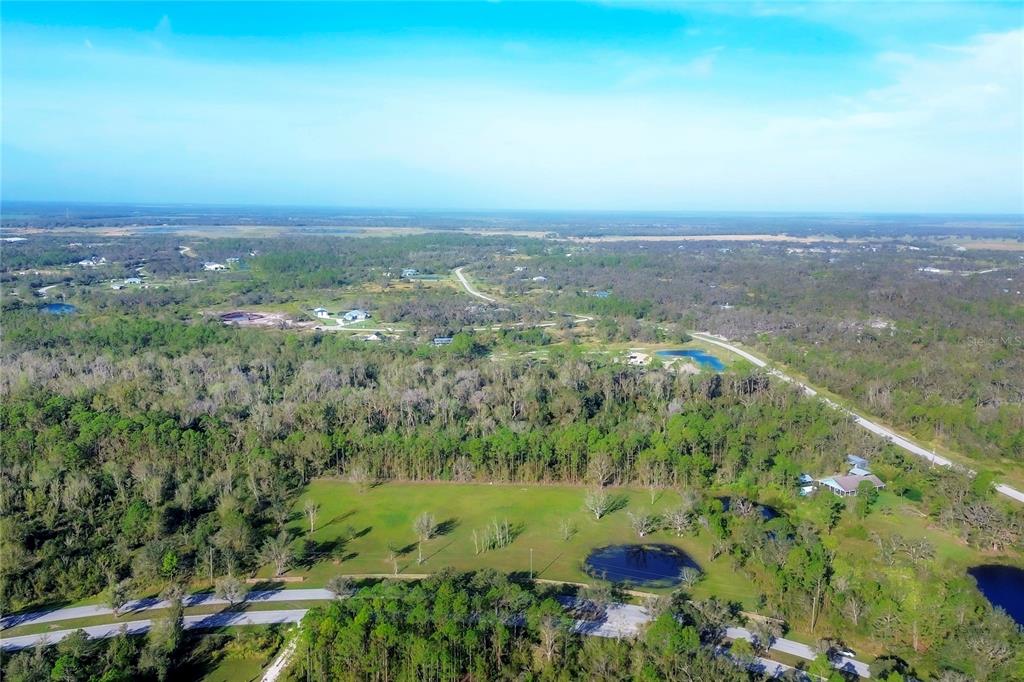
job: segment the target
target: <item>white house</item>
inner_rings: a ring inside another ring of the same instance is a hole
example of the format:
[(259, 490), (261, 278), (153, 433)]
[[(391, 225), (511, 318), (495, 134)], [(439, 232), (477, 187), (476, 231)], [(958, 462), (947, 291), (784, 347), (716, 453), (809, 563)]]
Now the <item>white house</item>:
[(410, 278), (415, 277), (419, 275), (419, 271), (414, 268), (404, 268), (401, 272), (401, 278)]
[(330, 315), (329, 311), (325, 308), (321, 307), (316, 307), (313, 312), (317, 318), (325, 319), (329, 319)]
[(537, 282), (546, 282), (547, 278), (546, 277), (541, 275), (542, 276), (536, 276), (532, 278), (532, 281)]
[(368, 319), (370, 315), (367, 311), (360, 309), (353, 309), (343, 314), (343, 320), (346, 322), (356, 322)]
[(221, 263), (213, 262), (204, 262), (204, 270), (209, 271), (222, 271), (227, 270), (227, 266)]
[(137, 277), (124, 278), (123, 283), (126, 285), (130, 285), (134, 284), (137, 285), (142, 283), (141, 278)]

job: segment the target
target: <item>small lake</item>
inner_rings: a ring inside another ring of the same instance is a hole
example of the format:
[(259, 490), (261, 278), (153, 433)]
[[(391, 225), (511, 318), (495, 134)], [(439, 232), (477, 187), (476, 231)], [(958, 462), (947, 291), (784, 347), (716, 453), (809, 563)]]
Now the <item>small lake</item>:
[(596, 549), (585, 560), (585, 570), (590, 576), (618, 583), (642, 587), (670, 587), (680, 584), (683, 569), (688, 567), (699, 570), (699, 565), (687, 554), (675, 546), (664, 544), (632, 544), (608, 546)]
[(46, 314), (57, 315), (68, 315), (77, 312), (77, 307), (73, 305), (65, 303), (48, 303), (39, 307), (40, 311)]
[(1024, 625), (1024, 568), (1005, 565), (992, 564), (973, 567), (967, 571), (976, 581), (979, 589), (992, 605), (1001, 608), (1020, 625)]
[(675, 357), (684, 357), (694, 360), (699, 366), (717, 371), (721, 371), (725, 369), (725, 365), (719, 358), (714, 355), (702, 350), (690, 349), (670, 349), (655, 352), (657, 356), (670, 358)]
[[(780, 517), (780, 512), (772, 507), (758, 503), (754, 503), (755, 508), (758, 510), (762, 518), (767, 521)], [(723, 496), (715, 498), (722, 502), (724, 512), (729, 512), (732, 504), (732, 498), (727, 496)]]

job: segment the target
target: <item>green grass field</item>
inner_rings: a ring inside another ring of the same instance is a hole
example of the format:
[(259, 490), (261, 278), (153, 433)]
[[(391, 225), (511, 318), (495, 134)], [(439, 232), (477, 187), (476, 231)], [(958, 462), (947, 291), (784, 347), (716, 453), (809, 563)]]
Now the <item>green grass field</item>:
[[(661, 492), (652, 506), (648, 491), (614, 489), (613, 494), (624, 496), (627, 506), (598, 521), (582, 509), (585, 489), (565, 486), (533, 486), (425, 483), (409, 484), (389, 483), (364, 491), (352, 484), (329, 480), (313, 481), (297, 503), (293, 530), (327, 548), (350, 535), (356, 535), (341, 547), (333, 546), (333, 556), (288, 573), (306, 577), (305, 585), (321, 585), (334, 574), (390, 573), (389, 547), (400, 548), (399, 571), (405, 573), (430, 573), (447, 566), (462, 570), (489, 568), (510, 572), (530, 570), (531, 550), (535, 577), (562, 581), (593, 582), (581, 566), (591, 549), (611, 544), (638, 542), (625, 512), (640, 509), (664, 510), (678, 503), (677, 493)], [(757, 596), (749, 580), (734, 571), (726, 560), (709, 561), (710, 540), (704, 536), (680, 538), (664, 531), (645, 537), (644, 542), (665, 542), (679, 547), (691, 555), (704, 570), (706, 576), (695, 589), (696, 596), (716, 595), (751, 607)], [(475, 553), (472, 531), (480, 531), (494, 520), (508, 520), (516, 531), (515, 539), (507, 548)], [(412, 527), (415, 517), (429, 511), (447, 531), (423, 545), (424, 564), (418, 564), (417, 539)], [(320, 504), (315, 530), (310, 536), (302, 508), (309, 499)], [(562, 540), (559, 528), (561, 519), (570, 519), (577, 530), (569, 540)], [(269, 566), (260, 575), (269, 576)]]

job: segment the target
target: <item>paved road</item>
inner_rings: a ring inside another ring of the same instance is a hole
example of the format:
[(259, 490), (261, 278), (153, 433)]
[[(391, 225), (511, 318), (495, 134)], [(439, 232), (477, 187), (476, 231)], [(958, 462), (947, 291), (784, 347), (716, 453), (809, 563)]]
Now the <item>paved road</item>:
[[(80, 629), (92, 638), (103, 638), (116, 636), (122, 632), (129, 634), (141, 634), (147, 632), (154, 622), (148, 619), (54, 631), (49, 633), (11, 637), (0, 640), (0, 650), (11, 651), (32, 647), (40, 643), (53, 644), (60, 641)], [(306, 613), (306, 609), (218, 613), (206, 615), (184, 616), (184, 629), (213, 629), (230, 626), (261, 625), (299, 622)]]
[(495, 298), (491, 297), (480, 292), (472, 286), (462, 272), (463, 266), (454, 269), (455, 274), (468, 293), (476, 297), (489, 302), (498, 302)]
[[(39, 611), (8, 616), (0, 619), (0, 629), (30, 624), (38, 624), (82, 618), (113, 615), (113, 610), (105, 605), (87, 605), (47, 611)], [(334, 594), (326, 589), (309, 588), (303, 589), (254, 590), (246, 594), (246, 603), (263, 603), (305, 601), (320, 601), (333, 599)], [(118, 612), (120, 617), (148, 610), (169, 608), (171, 603), (154, 598), (128, 601)], [(184, 597), (183, 604), (186, 608), (201, 606), (226, 606), (230, 604), (227, 600), (217, 598), (211, 593), (198, 593)]]
[[(926, 449), (897, 434), (890, 429), (838, 404), (825, 397), (821, 397), (827, 404), (852, 416), (858, 425), (888, 440), (898, 447), (938, 465), (948, 467), (959, 467), (956, 463), (932, 451)], [(767, 368), (766, 362), (716, 336), (706, 333), (694, 333), (693, 337), (726, 349), (744, 358), (759, 368)], [(994, 486), (998, 492), (1019, 502), (1024, 503), (1024, 493), (1004, 483), (998, 483)], [(808, 395), (815, 396), (819, 393), (813, 388), (774, 368), (768, 368), (772, 374), (801, 387)], [(970, 474), (975, 473), (967, 469)]]

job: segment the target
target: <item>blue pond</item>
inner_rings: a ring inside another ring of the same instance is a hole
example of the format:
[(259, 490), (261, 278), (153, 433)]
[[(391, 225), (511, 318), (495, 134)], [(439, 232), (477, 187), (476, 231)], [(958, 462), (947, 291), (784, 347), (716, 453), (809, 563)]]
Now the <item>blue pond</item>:
[(607, 546), (593, 550), (585, 562), (585, 570), (590, 576), (618, 583), (647, 587), (670, 587), (681, 583), (683, 569), (687, 567), (699, 570), (699, 565), (684, 552), (678, 548), (667, 544), (634, 544)]
[(40, 311), (46, 314), (59, 315), (67, 315), (77, 312), (77, 307), (73, 305), (65, 303), (48, 303), (40, 306)]
[(1001, 608), (1020, 625), (1024, 625), (1024, 568), (1005, 565), (992, 564), (973, 567), (967, 572), (976, 580), (979, 589), (992, 605)]
[(692, 349), (673, 349), (657, 351), (656, 355), (663, 357), (685, 357), (694, 360), (699, 366), (717, 371), (721, 371), (725, 369), (724, 363), (717, 357), (705, 351)]

